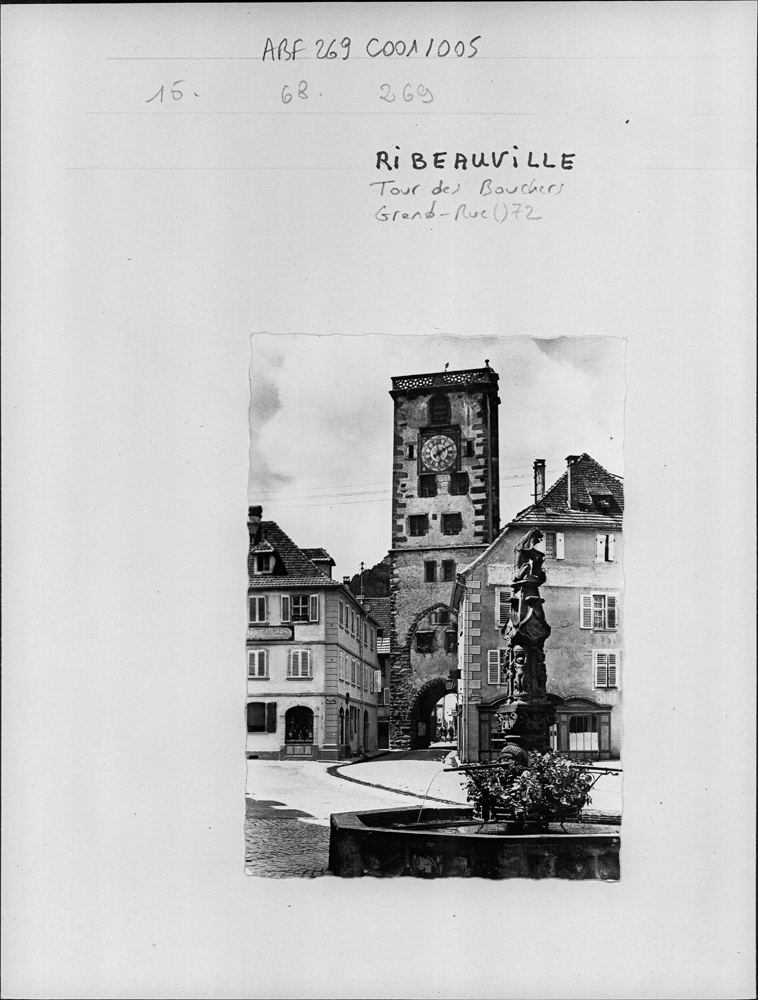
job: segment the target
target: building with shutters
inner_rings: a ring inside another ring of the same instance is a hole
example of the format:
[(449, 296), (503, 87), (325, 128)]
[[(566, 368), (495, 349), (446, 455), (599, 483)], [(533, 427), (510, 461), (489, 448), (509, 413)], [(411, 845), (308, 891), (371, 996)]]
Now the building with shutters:
[(272, 759), (341, 759), (378, 748), (377, 710), (381, 685), (377, 645), (377, 623), (347, 586), (330, 577), (334, 562), (324, 549), (300, 549), (274, 521), (263, 521), (261, 507), (249, 507), (248, 523), (250, 540), (248, 563), (247, 696), (247, 755)]
[(502, 633), (510, 608), (515, 546), (531, 528), (538, 527), (544, 534), (546, 584), (541, 587), (546, 617), (552, 632), (545, 645), (548, 690), (556, 704), (556, 723), (551, 734), (554, 748), (568, 755), (604, 759), (619, 758), (623, 735), (621, 692), (623, 672), (623, 632), (621, 602), (623, 584), (622, 555), (623, 482), (588, 455), (568, 456), (566, 472), (545, 492), (545, 462), (535, 461), (535, 502), (506, 525), (495, 541), (459, 573), (450, 604), (458, 611), (459, 637), (459, 696), (462, 707), (462, 753), (466, 761), (487, 761), (495, 759), (504, 742), (497, 714), (505, 698), (503, 667), (505, 648)]

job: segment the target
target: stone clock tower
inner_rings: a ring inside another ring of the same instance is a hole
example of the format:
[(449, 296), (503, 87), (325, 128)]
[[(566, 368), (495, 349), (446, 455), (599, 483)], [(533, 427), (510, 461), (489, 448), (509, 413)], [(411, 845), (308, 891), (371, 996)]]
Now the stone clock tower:
[(434, 706), (439, 698), (455, 688), (454, 675), (457, 665), (457, 624), (449, 603), (457, 571), (474, 560), (499, 533), (498, 376), (489, 366), (480, 369), (393, 377), (391, 395), (394, 401), (394, 441), (391, 570), (391, 744), (393, 748), (425, 747), (434, 736)]

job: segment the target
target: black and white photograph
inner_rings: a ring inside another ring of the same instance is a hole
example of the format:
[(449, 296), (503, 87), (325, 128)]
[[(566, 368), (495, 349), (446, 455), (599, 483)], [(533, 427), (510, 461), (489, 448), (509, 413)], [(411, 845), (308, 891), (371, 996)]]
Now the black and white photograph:
[(246, 743), (246, 871), (263, 877), (374, 876), (619, 879), (623, 721), (623, 645), (623, 434), (625, 342), (612, 338), (359, 338), (262, 335), (253, 336), (251, 368)]

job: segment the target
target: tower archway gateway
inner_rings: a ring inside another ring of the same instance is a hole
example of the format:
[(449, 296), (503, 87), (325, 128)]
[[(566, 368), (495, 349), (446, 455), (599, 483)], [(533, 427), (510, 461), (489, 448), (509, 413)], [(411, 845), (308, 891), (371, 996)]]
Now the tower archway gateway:
[(412, 701), (410, 711), (410, 749), (423, 749), (429, 746), (436, 738), (436, 707), (440, 699), (450, 693), (449, 686), (449, 678), (443, 677), (434, 677), (423, 682)]
[(457, 625), (449, 604), (456, 574), (489, 545), (499, 531), (498, 376), (485, 361), (485, 368), (393, 377), (391, 395), (394, 402), (394, 440), (391, 567), (390, 586), (391, 632), (390, 656), (392, 697), (390, 745), (398, 749), (416, 746), (419, 740), (417, 711), (419, 690), (430, 681), (442, 682), (435, 700), (452, 689), (445, 684), (455, 679), (457, 667)]

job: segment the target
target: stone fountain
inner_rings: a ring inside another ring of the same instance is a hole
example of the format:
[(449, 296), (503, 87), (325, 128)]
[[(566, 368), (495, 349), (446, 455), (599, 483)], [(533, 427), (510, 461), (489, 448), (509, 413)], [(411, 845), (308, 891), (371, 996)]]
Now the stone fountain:
[[(620, 837), (617, 827), (603, 824), (561, 823), (559, 828), (536, 833), (515, 833), (513, 825), (475, 819), (473, 807), (426, 807), (331, 815), (329, 870), (342, 877), (411, 875), (416, 877), (555, 878), (618, 880)], [(506, 697), (498, 716), (507, 741), (501, 757), (515, 756), (527, 764), (529, 751), (549, 751), (550, 729), (555, 717), (554, 703), (546, 688), (547, 680), (544, 645), (551, 632), (545, 616), (539, 589), (545, 582), (544, 554), (536, 547), (544, 535), (535, 527), (516, 545), (510, 616), (502, 631), (507, 650), (503, 666)], [(484, 764), (455, 768), (470, 773), (498, 766)]]

